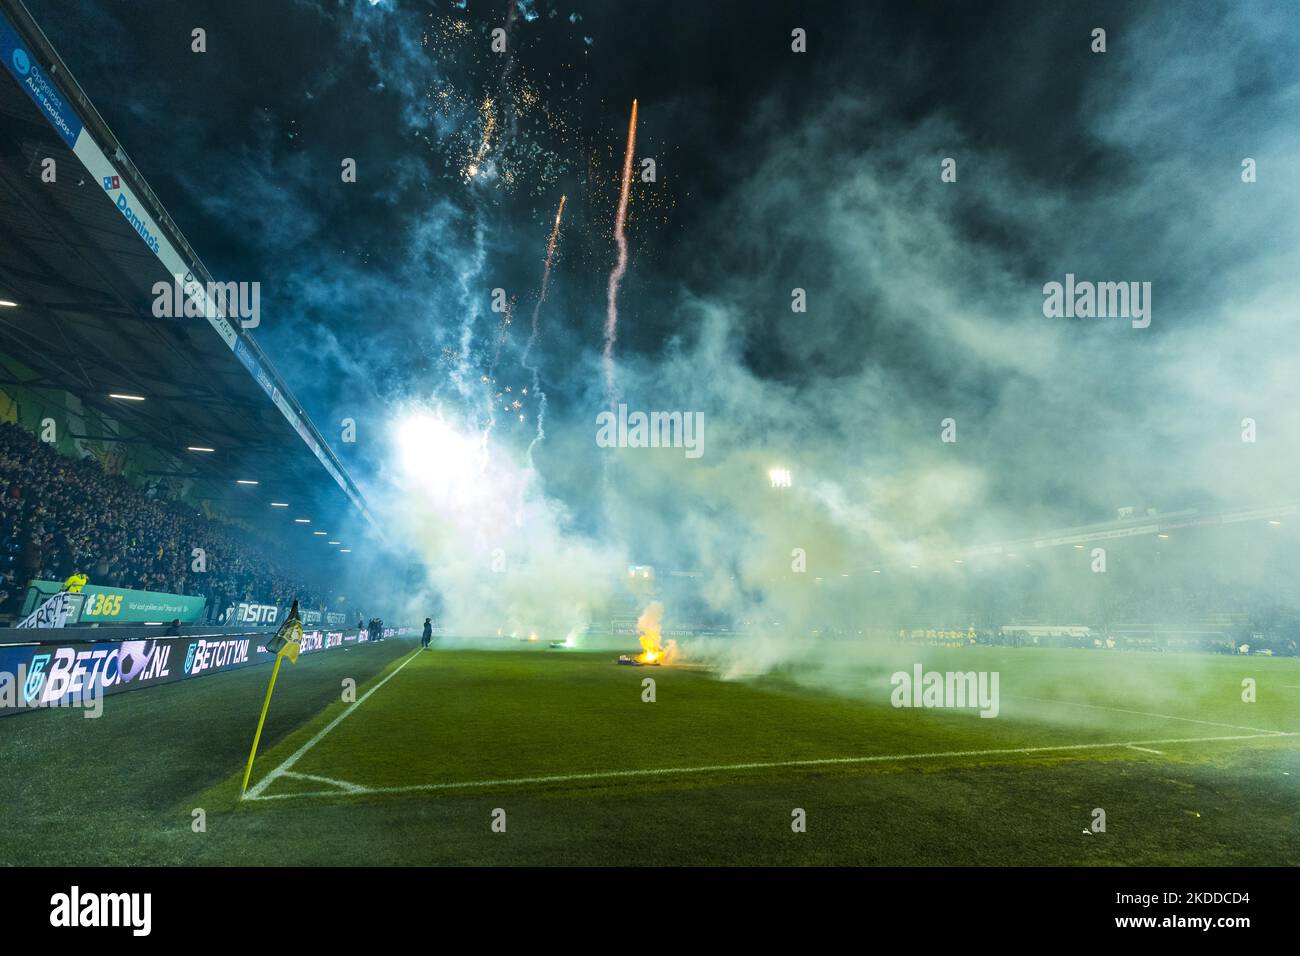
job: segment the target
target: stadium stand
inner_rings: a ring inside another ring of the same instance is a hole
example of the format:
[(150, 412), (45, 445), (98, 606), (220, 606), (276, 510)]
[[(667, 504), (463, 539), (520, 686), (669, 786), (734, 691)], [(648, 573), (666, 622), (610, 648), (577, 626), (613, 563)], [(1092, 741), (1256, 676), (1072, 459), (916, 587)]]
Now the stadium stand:
[[(0, 615), (12, 618), (22, 604), (29, 580), (63, 580), (79, 570), (94, 584), (206, 597), (212, 617), (234, 601), (271, 598), (278, 604), (299, 597), (304, 607), (318, 607), (321, 593), (272, 559), (269, 547), (259, 546), (244, 528), (207, 517), (153, 487), (136, 486), (121, 476), (107, 474), (93, 457), (78, 461), (62, 455), (16, 424), (0, 423), (0, 609)], [(211, 569), (203, 574), (191, 573), (189, 557), (193, 547), (205, 549)]]

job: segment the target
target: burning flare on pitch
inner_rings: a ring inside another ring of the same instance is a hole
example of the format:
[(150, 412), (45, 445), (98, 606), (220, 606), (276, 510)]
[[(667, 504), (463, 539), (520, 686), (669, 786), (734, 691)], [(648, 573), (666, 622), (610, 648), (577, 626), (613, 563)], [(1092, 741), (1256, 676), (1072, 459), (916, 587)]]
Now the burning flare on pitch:
[(663, 641), (661, 632), (662, 628), (663, 604), (657, 601), (650, 604), (640, 616), (637, 622), (638, 638), (643, 650), (635, 659), (639, 663), (665, 665), (671, 664), (678, 658), (678, 647), (674, 640)]

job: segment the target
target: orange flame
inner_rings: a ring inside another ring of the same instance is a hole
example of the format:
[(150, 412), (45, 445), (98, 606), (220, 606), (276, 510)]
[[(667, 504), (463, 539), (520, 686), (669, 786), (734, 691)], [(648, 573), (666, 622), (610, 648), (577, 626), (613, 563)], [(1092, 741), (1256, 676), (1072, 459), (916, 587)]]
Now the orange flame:
[(673, 663), (678, 658), (678, 648), (676, 642), (672, 640), (663, 641), (661, 631), (663, 607), (661, 602), (654, 602), (646, 608), (637, 621), (638, 638), (643, 650), (635, 659), (638, 663), (667, 665)]

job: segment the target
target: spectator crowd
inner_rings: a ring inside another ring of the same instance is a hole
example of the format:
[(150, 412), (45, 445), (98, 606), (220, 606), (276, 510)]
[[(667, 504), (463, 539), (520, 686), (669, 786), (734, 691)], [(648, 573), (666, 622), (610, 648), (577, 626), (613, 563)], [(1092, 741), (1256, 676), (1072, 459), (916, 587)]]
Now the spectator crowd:
[[(36, 579), (63, 581), (76, 571), (88, 575), (90, 584), (206, 597), (211, 620), (233, 603), (248, 601), (286, 605), (296, 597), (304, 608), (320, 608), (321, 593), (305, 585), (242, 528), (198, 514), (194, 507), (165, 497), (159, 486), (144, 488), (120, 476), (107, 474), (93, 457), (71, 460), (17, 425), (0, 422), (0, 615), (14, 616), (21, 608), (29, 580)], [(193, 548), (205, 550), (206, 572), (191, 570)]]

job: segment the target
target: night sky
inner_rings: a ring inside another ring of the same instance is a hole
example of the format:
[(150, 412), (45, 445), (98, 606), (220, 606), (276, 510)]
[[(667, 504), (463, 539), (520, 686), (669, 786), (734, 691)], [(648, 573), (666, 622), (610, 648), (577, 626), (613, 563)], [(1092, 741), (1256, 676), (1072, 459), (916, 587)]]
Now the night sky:
[[(473, 565), (509, 527), (526, 563), (562, 553), (572, 574), (629, 561), (706, 568), (717, 606), (744, 606), (802, 542), (830, 574), (872, 563), (923, 564), (970, 544), (1113, 517), (1116, 506), (1213, 507), (1292, 498), (1300, 424), (1291, 358), (1295, 323), (1300, 16), (1292, 4), (830, 3), (268, 0), (217, 3), (29, 0), (30, 9), (215, 278), (262, 282), (260, 342), (328, 438), (345, 416), (360, 422), (359, 442), (334, 446), (394, 528), (419, 511), (433, 584), (475, 590)], [(655, 159), (657, 182), (633, 181), (616, 351), (619, 396), (634, 408), (701, 410), (708, 420), (708, 452), (696, 462), (668, 450), (600, 457), (593, 418), (607, 403), (600, 357), (625, 135), (632, 98), (639, 100), (636, 160)], [(442, 416), (492, 456), (481, 480), (511, 496), (498, 521), (460, 523), (477, 498), (421, 498), (400, 478), (391, 426), (422, 409)], [(1069, 273), (1091, 280), (1152, 282), (1152, 324), (1044, 317), (1042, 286)], [(562, 194), (566, 209), (531, 362), (524, 359), (550, 228)], [(515, 614), (554, 587), (540, 572), (506, 599)], [(793, 493), (774, 504), (766, 473), (776, 463), (794, 469)], [(538, 402), (530, 365), (547, 397), (545, 439), (536, 443)], [(1261, 443), (1243, 447), (1240, 421), (1260, 421)], [(495, 287), (512, 301), (508, 325), (490, 306)], [(940, 420), (956, 419), (959, 441), (939, 442)], [(357, 159), (357, 183), (340, 182), (342, 158)], [(192, 28), (207, 30), (207, 53), (190, 52)], [(492, 28), (507, 29), (507, 53), (490, 50)], [(807, 290), (807, 313), (791, 312), (793, 288)], [(807, 30), (807, 53), (791, 51), (792, 29)], [(957, 182), (940, 180), (943, 158), (957, 160)], [(1241, 181), (1245, 157), (1258, 162), (1258, 182)], [(1089, 49), (1095, 27), (1108, 35), (1104, 54)]]

